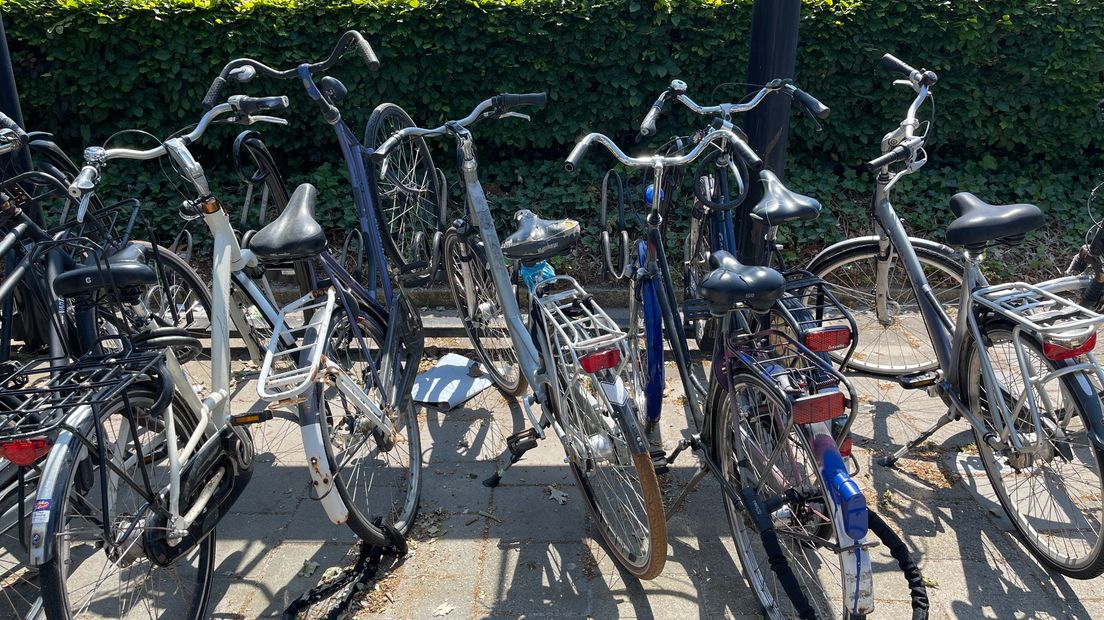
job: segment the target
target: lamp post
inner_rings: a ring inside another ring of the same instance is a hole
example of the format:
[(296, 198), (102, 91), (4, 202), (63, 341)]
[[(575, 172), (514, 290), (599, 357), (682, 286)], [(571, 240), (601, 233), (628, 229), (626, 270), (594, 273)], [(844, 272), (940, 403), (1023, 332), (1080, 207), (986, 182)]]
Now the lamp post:
[[(792, 78), (795, 68), (801, 0), (754, 0), (750, 33), (750, 46), (747, 83), (752, 84), (763, 84), (774, 78)], [(769, 95), (753, 110), (747, 114), (744, 127), (749, 138), (749, 144), (762, 158), (765, 166), (781, 178), (784, 173), (788, 136), (791, 99), (784, 94), (776, 92)], [(766, 226), (751, 220), (749, 213), (762, 197), (762, 184), (753, 180), (746, 199), (738, 212), (738, 259), (745, 264), (766, 265), (768, 251), (765, 241)]]

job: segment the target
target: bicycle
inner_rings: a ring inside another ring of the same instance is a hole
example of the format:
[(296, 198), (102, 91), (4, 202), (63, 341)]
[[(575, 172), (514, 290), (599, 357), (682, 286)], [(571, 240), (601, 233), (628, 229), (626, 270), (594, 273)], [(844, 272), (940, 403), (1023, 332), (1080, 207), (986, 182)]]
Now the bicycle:
[[(813, 350), (853, 347), (851, 326), (808, 326), (803, 343), (770, 326), (776, 319), (793, 320), (782, 300), (788, 288), (787, 278), (773, 268), (742, 265), (725, 250), (710, 254), (711, 270), (698, 285), (699, 305), (721, 324), (712, 354), (713, 363), (703, 402), (687, 397), (694, 432), (667, 456), (660, 450), (655, 460), (662, 472), (688, 447), (700, 455), (702, 468), (673, 504), (677, 506), (705, 475), (712, 473), (721, 484), (726, 509), (741, 563), (760, 603), (771, 617), (864, 617), (873, 610), (873, 581), (867, 548), (868, 516), (865, 498), (848, 472), (840, 452), (857, 411), (857, 395), (844, 377)], [(657, 276), (662, 281), (643, 302), (645, 308), (659, 308), (688, 396), (700, 388), (694, 386), (685, 336), (675, 315), (673, 288), (660, 237), (662, 192), (652, 191), (647, 240), (637, 246), (645, 284)], [(564, 166), (571, 172), (592, 143), (602, 144), (621, 164), (654, 172), (654, 187), (662, 187), (666, 169), (687, 166), (712, 148), (740, 158), (752, 169), (762, 168), (762, 161), (738, 134), (723, 125), (706, 134), (686, 155), (629, 157), (608, 137), (593, 132), (575, 145)], [(655, 341), (629, 348), (635, 397), (653, 405), (639, 395), (657, 380), (647, 374), (655, 352), (662, 349), (660, 324), (644, 326), (644, 335)], [(801, 287), (817, 287), (825, 301), (834, 301), (817, 282), (802, 282)], [(630, 342), (640, 326), (630, 319)], [(635, 290), (630, 293), (630, 304), (638, 303)], [(837, 428), (833, 423), (841, 417), (846, 421)], [(832, 337), (808, 337), (821, 332)]]
[[(890, 200), (890, 190), (901, 179), (925, 165), (927, 132), (920, 134), (917, 112), (939, 79), (933, 71), (917, 70), (887, 53), (882, 60), (883, 68), (906, 77), (893, 83), (907, 85), (916, 93), (903, 122), (882, 140), (883, 154), (866, 165), (875, 174), (876, 188), (872, 205), (878, 238), (861, 241), (869, 248), (878, 243), (877, 305), (885, 310), (888, 261), (900, 261), (935, 355), (934, 368), (897, 377), (905, 388), (923, 388), (946, 403), (947, 412), (927, 429), (882, 461), (890, 466), (949, 422), (964, 418), (972, 428), (978, 453), (999, 501), (1031, 553), (1047, 567), (1074, 578), (1089, 579), (1104, 572), (1104, 502), (1100, 490), (1104, 416), (1095, 386), (1104, 376), (1092, 352), (1104, 317), (1046, 289), (1053, 283), (1032, 284), (1021, 282), (990, 285), (980, 271), (985, 250), (998, 244), (1014, 245), (1045, 223), (1043, 213), (1034, 205), (991, 205), (964, 191), (949, 200), (956, 219), (946, 228), (947, 243), (962, 249), (961, 289), (954, 313), (948, 311), (926, 275), (919, 245), (909, 237)], [(845, 307), (861, 302), (866, 295), (852, 295), (852, 287), (834, 286), (836, 294)], [(817, 273), (827, 261), (814, 261), (811, 271)], [(830, 247), (822, 256), (839, 251)]]
[[(393, 134), (376, 150), (375, 157), (382, 162), (396, 145), (409, 138), (452, 137), (457, 144), (457, 163), (464, 185), (467, 211), (444, 236), (443, 267), (460, 315), (479, 358), (501, 389), (517, 394), (528, 384), (532, 390), (521, 402), (531, 426), (510, 436), (495, 473), (483, 483), (495, 487), (509, 468), (552, 429), (562, 443), (577, 484), (613, 556), (630, 574), (645, 580), (659, 575), (666, 558), (666, 529), (659, 486), (633, 401), (626, 399), (627, 345), (625, 334), (573, 278), (556, 274), (547, 260), (568, 252), (580, 236), (579, 223), (572, 220), (543, 220), (528, 210), (517, 212), (518, 230), (501, 243), (479, 177), (471, 125), (484, 118), (527, 117), (512, 110), (524, 106), (544, 106), (546, 94), (504, 94), (482, 101), (464, 119), (449, 121), (434, 129), (404, 128)], [(523, 321), (514, 287), (523, 281), (529, 292), (528, 327)], [(512, 350), (512, 361), (490, 353), (501, 348)], [(532, 409), (535, 403), (542, 407), (539, 418)]]

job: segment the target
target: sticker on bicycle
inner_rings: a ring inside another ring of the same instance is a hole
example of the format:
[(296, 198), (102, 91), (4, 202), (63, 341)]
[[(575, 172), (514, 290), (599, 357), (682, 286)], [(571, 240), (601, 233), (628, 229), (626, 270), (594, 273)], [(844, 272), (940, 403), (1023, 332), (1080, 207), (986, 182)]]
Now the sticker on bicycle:
[(48, 522), (52, 503), (50, 499), (38, 499), (35, 503), (32, 515), (32, 524), (40, 524)]

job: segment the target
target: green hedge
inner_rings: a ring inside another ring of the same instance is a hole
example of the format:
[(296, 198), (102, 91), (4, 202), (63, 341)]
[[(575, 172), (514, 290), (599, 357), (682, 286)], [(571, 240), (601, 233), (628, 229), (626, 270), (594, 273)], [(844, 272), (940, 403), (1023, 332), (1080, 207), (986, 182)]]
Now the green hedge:
[[(9, 0), (2, 5), (28, 126), (53, 131), (69, 150), (102, 141), (117, 130), (138, 127), (162, 137), (199, 117), (202, 94), (224, 61), (244, 54), (281, 67), (324, 57), (343, 30), (356, 27), (368, 37), (383, 62), (379, 74), (368, 74), (352, 53), (334, 73), (350, 88), (346, 117), (361, 125), (378, 102), (396, 101), (425, 124), (458, 117), (483, 98), (499, 92), (549, 91), (550, 103), (528, 123), (512, 119), (475, 127), (484, 175), (501, 220), (519, 206), (594, 222), (597, 180), (611, 160), (596, 153), (575, 179), (559, 166), (574, 140), (590, 130), (601, 131), (628, 145), (647, 105), (673, 76), (685, 80), (699, 103), (740, 97), (745, 74), (751, 0), (707, 0), (572, 2), (533, 1), (215, 2), (52, 2)], [(885, 51), (938, 72), (936, 124), (928, 169), (900, 184), (901, 214), (918, 233), (936, 233), (949, 220), (945, 198), (961, 188), (990, 199), (1036, 201), (1049, 212), (1053, 226), (1035, 239), (1056, 247), (1075, 242), (1088, 221), (1084, 206), (1089, 188), (1104, 175), (1104, 129), (1095, 120), (1095, 102), (1104, 95), (1104, 13), (1098, 0), (903, 0), (885, 1), (821, 0), (804, 3), (796, 81), (834, 110), (821, 132), (795, 113), (787, 178), (791, 188), (821, 198), (829, 215), (790, 233), (793, 248), (806, 252), (841, 235), (868, 228), (870, 180), (857, 164), (877, 154), (879, 140), (903, 115), (911, 91), (893, 86), (875, 62)], [(290, 128), (261, 128), (294, 182), (311, 179), (323, 190), (322, 222), (339, 228), (353, 221), (335, 138), (296, 84), (257, 81), (246, 88), (253, 95), (289, 94), (293, 101)], [(154, 165), (114, 174), (160, 205), (159, 222), (173, 228), (176, 198)], [(205, 142), (207, 167), (220, 170), (225, 192), (236, 190), (224, 163), (232, 129), (221, 129)], [(684, 113), (671, 113), (660, 122), (661, 133), (688, 132), (701, 122)], [(439, 146), (435, 160), (455, 180), (451, 149)]]

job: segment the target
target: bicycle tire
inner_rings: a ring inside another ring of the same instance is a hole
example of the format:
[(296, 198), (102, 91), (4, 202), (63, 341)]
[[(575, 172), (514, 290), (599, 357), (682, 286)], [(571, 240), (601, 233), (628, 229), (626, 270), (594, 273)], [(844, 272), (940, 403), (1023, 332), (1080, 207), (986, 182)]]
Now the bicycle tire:
[[(1053, 473), (1042, 471), (1042, 465), (1032, 462), (1020, 469), (1015, 468), (1007, 458), (1001, 463), (996, 452), (979, 429), (973, 429), (979, 456), (998, 499), (1022, 540), (1034, 556), (1047, 567), (1075, 579), (1091, 579), (1104, 573), (1104, 518), (1099, 517), (1104, 511), (1104, 453), (1089, 437), (1093, 429), (1086, 408), (1100, 405), (1093, 380), (1083, 374), (1065, 374), (1049, 383), (1058, 390), (1044, 389), (1051, 403), (1056, 403), (1060, 397), (1075, 410), (1068, 418), (1062, 432), (1066, 439), (1052, 438), (1049, 442), (1057, 453), (1050, 458), (1055, 467)], [(980, 367), (980, 358), (974, 339), (968, 338), (960, 352), (962, 373), (960, 390), (970, 409), (985, 422), (992, 419)], [(1095, 539), (1083, 557), (1064, 562), (1054, 547), (1059, 537), (1073, 529), (1078, 521), (1096, 530), (1090, 533)], [(1053, 362), (1043, 355), (1041, 343), (1032, 335), (1021, 332), (1020, 339), (1029, 350), (1028, 357), (1043, 363), (1044, 367), (1033, 370), (1040, 375), (1070, 366), (1078, 360)], [(979, 326), (989, 349), (1011, 342), (1013, 324), (995, 318)], [(1020, 370), (1012, 350), (1010, 359), (1002, 361), (990, 352), (990, 360), (997, 375), (1006, 367), (1019, 378)], [(1039, 436), (1039, 431), (1028, 417), (1020, 415), (1014, 421), (1023, 437)], [(1093, 483), (1077, 475), (1072, 461), (1078, 457), (1088, 457), (1084, 467), (1096, 476)], [(1006, 481), (1008, 474), (1015, 480), (1014, 496), (1027, 499), (1031, 515), (1015, 506)], [(1078, 486), (1071, 497), (1068, 492), (1052, 504), (1045, 504), (1045, 497), (1056, 493), (1067, 484)], [(1063, 416), (1049, 411), (1040, 411), (1041, 418), (1059, 428)], [(1002, 393), (1015, 395), (1023, 392), (1022, 376), (1019, 385), (1006, 391), (1006, 384), (1002, 381)], [(1070, 518), (1068, 527), (1061, 518), (1071, 506), (1083, 512)], [(1073, 434), (1069, 431), (1079, 423), (1081, 428)], [(1075, 444), (1075, 437), (1082, 437), (1083, 442)]]
[[(414, 137), (397, 146), (380, 165), (376, 186), (380, 203), (376, 205), (374, 216), (381, 232), (385, 252), (400, 270), (412, 263), (429, 260), (433, 253), (432, 243), (436, 233), (442, 231), (446, 217), (440, 181), (428, 147), (423, 138)], [(399, 129), (416, 126), (405, 110), (395, 103), (383, 103), (375, 108), (366, 124), (364, 142), (369, 147), (377, 147)], [(425, 163), (419, 171), (418, 163)]]
[[(898, 295), (889, 299), (890, 312), (896, 312), (886, 324), (879, 320), (873, 310), (874, 275), (879, 251), (877, 236), (843, 241), (825, 250), (809, 264), (808, 271), (825, 281), (836, 298), (853, 316), (858, 326), (858, 345), (846, 367), (876, 376), (894, 377), (933, 370), (939, 366), (935, 351), (918, 310), (917, 301), (908, 276), (899, 260), (894, 260), (890, 268), (889, 285)], [(956, 315), (961, 289), (963, 269), (950, 249), (923, 239), (909, 237), (910, 241), (938, 299), (953, 320)], [(844, 351), (830, 353), (834, 362), (842, 364)]]
[[(541, 347), (546, 367), (553, 368), (555, 385), (549, 384), (549, 405), (552, 414), (569, 438), (564, 445), (573, 476), (609, 552), (624, 569), (638, 579), (652, 579), (661, 573), (667, 556), (667, 527), (662, 495), (639, 412), (631, 398), (619, 403), (612, 402), (606, 395), (618, 392), (617, 383), (628, 381), (625, 365), (600, 371), (596, 375), (584, 374), (569, 377), (558, 347), (552, 345), (542, 325), (540, 338), (544, 340)], [(599, 472), (613, 468), (624, 477), (624, 490), (603, 494)], [(626, 506), (633, 512), (625, 521), (631, 524), (625, 529), (615, 528), (615, 523), (626, 511), (614, 509), (612, 503), (626, 498), (635, 506)], [(589, 439), (605, 436), (610, 443), (610, 455), (596, 458), (597, 450)], [(574, 454), (570, 446), (586, 445), (586, 454)], [(643, 549), (632, 549), (631, 540), (647, 541)], [(594, 405), (608, 403), (610, 407), (599, 414)], [(604, 459), (611, 467), (598, 467)], [(598, 416), (613, 418), (605, 421)], [(639, 530), (646, 523), (646, 531)]]
[[(518, 356), (501, 311), (499, 299), (501, 294), (481, 258), (454, 229), (445, 234), (443, 246), (445, 276), (458, 313), (475, 351), (484, 368), (498, 388), (508, 395), (520, 396), (527, 389), (527, 381), (521, 370)], [(464, 265), (468, 267), (472, 282), (475, 286), (476, 310), (487, 308), (495, 309), (490, 317), (475, 317), (468, 311), (464, 278)]]
[[(748, 515), (726, 494), (721, 494), (744, 575), (768, 618), (842, 618), (848, 609), (843, 600), (843, 569), (841, 557), (826, 546), (807, 543), (807, 536), (825, 537), (827, 544), (835, 543), (834, 517), (808, 507), (817, 504), (816, 495), (796, 506), (783, 505), (787, 510), (778, 509), (771, 513), (773, 536), (766, 531), (753, 531), (754, 517)], [(745, 469), (766, 462), (768, 458), (754, 459), (747, 455), (742, 458), (735, 452), (735, 429), (729, 398), (745, 387), (755, 390), (763, 400), (749, 401), (741, 409), (742, 435), (754, 435), (747, 445), (769, 455), (779, 443), (782, 428), (772, 422), (781, 421), (779, 409), (785, 410), (778, 388), (763, 381), (750, 372), (736, 371), (728, 378), (729, 388), (725, 389), (713, 381), (708, 403), (711, 455), (727, 482), (738, 490), (754, 482), (744, 480)], [(821, 498), (829, 495), (811, 449), (803, 434), (795, 425), (784, 441), (790, 447), (779, 456), (792, 455), (784, 465), (776, 465), (771, 480), (777, 481), (785, 477), (785, 471), (802, 473), (800, 484), (792, 483), (782, 489), (769, 488), (774, 495), (782, 497), (788, 488), (817, 489)], [(796, 560), (816, 549), (825, 549), (833, 555), (838, 574), (821, 574), (832, 569), (833, 563), (820, 558), (821, 571), (813, 570), (813, 562), (803, 566)], [(785, 557), (785, 567), (773, 567), (768, 550), (776, 544)], [(764, 548), (758, 552), (755, 547), (761, 544)]]
[[(401, 411), (387, 412), (396, 430), (395, 443), (390, 447), (384, 448), (375, 434), (358, 431), (356, 407), (337, 412), (342, 418), (337, 421), (332, 402), (345, 400), (335, 388), (316, 385), (300, 405), (300, 421), (318, 420), (334, 486), (349, 511), (348, 526), (362, 539), (374, 545), (388, 546), (392, 544), (385, 530), (372, 519), (377, 516), (403, 534), (410, 530), (416, 516), (421, 488), (421, 454), (418, 421), (411, 401), (407, 399)], [(357, 365), (355, 358), (364, 359), (364, 355), (350, 352), (352, 347), (360, 349), (343, 308), (337, 308), (327, 329), (325, 354), (330, 361), (339, 365), (362, 387), (368, 383), (368, 364)], [(348, 467), (353, 460), (381, 464), (386, 468), (389, 461), (404, 452), (407, 460), (396, 469), (408, 471), (409, 477), (403, 481), (401, 472), (395, 488), (402, 488), (391, 496), (390, 506), (385, 515), (375, 501), (380, 495), (362, 484), (375, 482), (379, 472), (388, 472), (380, 478), (392, 478), (391, 469), (376, 469), (367, 477)], [(375, 315), (358, 308), (356, 321), (377, 367), (387, 328)], [(352, 454), (347, 451), (348, 437), (363, 437)], [(321, 415), (320, 402), (326, 402), (326, 413)], [(368, 391), (368, 398), (378, 398), (373, 389)], [(302, 358), (309, 358), (310, 350), (303, 350)], [(304, 338), (303, 346), (310, 345), (310, 336)], [(300, 367), (308, 361), (300, 358)]]
[[(65, 539), (67, 544), (58, 546), (55, 556), (40, 566), (40, 581), (46, 616), (52, 620), (98, 617), (89, 615), (90, 601), (77, 605), (77, 610), (85, 610), (80, 615), (74, 614), (73, 606), (68, 600), (69, 585), (67, 577), (73, 577), (74, 564), (61, 555), (67, 551), (70, 559), (77, 536), (64, 536), (59, 531), (59, 539)], [(206, 609), (209, 602), (215, 559), (216, 532), (212, 531), (188, 554), (194, 554), (196, 588), (187, 599), (187, 605), (172, 606), (173, 611), (184, 612), (177, 617), (199, 620), (207, 618)], [(99, 497), (99, 492), (94, 486), (87, 491), (77, 490), (77, 474), (80, 463), (90, 458), (83, 444), (73, 443), (57, 449), (71, 450), (61, 479), (65, 482), (51, 500), (52, 509), (61, 511), (61, 519), (81, 517), (77, 512), (69, 516), (72, 497)], [(128, 389), (127, 395), (132, 407), (143, 402), (147, 408), (158, 401), (158, 391), (147, 386), (137, 385)], [(113, 608), (110, 602), (104, 602), (104, 618), (124, 618), (123, 609)], [(155, 565), (142, 554), (135, 557), (127, 569), (147, 562), (152, 572)], [(107, 558), (105, 552), (90, 542), (93, 549), (87, 560), (103, 554), (108, 563), (104, 565), (105, 570), (114, 560)], [(89, 571), (100, 584), (107, 579), (93, 565)], [(101, 414), (101, 419), (108, 420), (117, 413), (108, 406)], [(179, 589), (187, 580), (177, 578), (172, 580), (171, 589)], [(117, 517), (111, 519), (120, 523), (120, 530), (125, 525), (122, 521), (126, 514), (124, 508)], [(159, 451), (147, 453), (145, 467), (152, 469), (150, 461)], [(186, 441), (189, 431), (178, 434), (178, 441)], [(116, 408), (124, 403), (120, 398), (113, 404)], [(98, 476), (92, 475), (93, 485), (98, 484)], [(180, 421), (186, 421), (186, 416), (180, 416)], [(116, 500), (117, 507), (123, 503)], [(155, 479), (154, 486), (160, 488)], [(136, 541), (129, 548), (136, 546)]]

